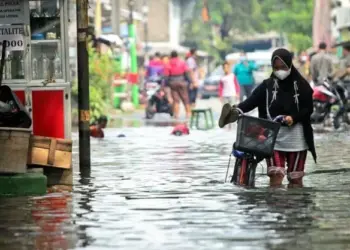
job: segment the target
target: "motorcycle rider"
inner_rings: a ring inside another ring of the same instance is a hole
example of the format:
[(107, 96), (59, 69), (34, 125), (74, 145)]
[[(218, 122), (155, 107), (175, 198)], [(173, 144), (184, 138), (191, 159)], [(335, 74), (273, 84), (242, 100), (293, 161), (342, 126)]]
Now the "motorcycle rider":
[(149, 101), (149, 105), (148, 107), (150, 112), (159, 113), (168, 113), (172, 116), (173, 115), (171, 106), (169, 103), (168, 99), (164, 90), (163, 89), (159, 89), (151, 98)]
[(340, 62), (340, 67), (338, 71), (337, 71), (335, 75), (340, 79), (350, 84), (350, 43), (344, 46), (343, 47), (343, 58)]
[(322, 42), (319, 45), (319, 50), (317, 54), (312, 57), (311, 62), (310, 68), (312, 79), (315, 83), (319, 83), (323, 81), (333, 74), (333, 67), (332, 60), (326, 51), (327, 47), (326, 43)]
[(146, 72), (146, 76), (148, 80), (155, 79), (157, 81), (162, 77), (164, 69), (164, 64), (162, 60), (161, 61), (161, 56), (159, 52), (156, 52), (154, 56), (150, 61), (147, 67)]

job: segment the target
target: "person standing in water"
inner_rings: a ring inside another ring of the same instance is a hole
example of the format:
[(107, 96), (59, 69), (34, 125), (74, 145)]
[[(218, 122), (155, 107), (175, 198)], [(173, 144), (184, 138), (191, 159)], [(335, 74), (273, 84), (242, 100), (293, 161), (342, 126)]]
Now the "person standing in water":
[(179, 118), (180, 104), (180, 100), (182, 101), (185, 107), (186, 113), (186, 119), (190, 118), (191, 114), (191, 108), (189, 100), (188, 91), (188, 83), (192, 84), (192, 80), (189, 75), (189, 71), (187, 67), (185, 62), (178, 57), (178, 53), (175, 51), (171, 51), (171, 58), (165, 70), (165, 76), (167, 84), (170, 87), (173, 101), (173, 110), (174, 118), (177, 119)]
[(333, 65), (331, 57), (327, 54), (327, 47), (326, 43), (322, 42), (319, 45), (319, 50), (317, 54), (312, 57), (310, 67), (312, 79), (313, 80), (315, 84), (320, 83), (321, 83), (326, 79), (332, 75), (333, 71)]
[(226, 61), (222, 64), (225, 75), (221, 78), (221, 79), (219, 83), (219, 96), (220, 100), (224, 103), (230, 103), (231, 105), (235, 104), (238, 99), (240, 92), (240, 87), (237, 80), (235, 75), (231, 72), (230, 68), (230, 64)]
[(252, 90), (254, 89), (255, 83), (253, 73), (256, 69), (257, 71), (257, 66), (252, 62), (248, 61), (248, 59), (245, 53), (242, 53), (240, 57), (239, 63), (235, 66), (233, 72), (236, 77), (237, 77), (240, 88), (241, 89), (240, 94), (240, 100), (243, 101), (244, 97), (248, 98), (251, 94)]
[(198, 92), (199, 82), (198, 84), (199, 78), (199, 74), (197, 62), (197, 50), (194, 48), (192, 48), (189, 53), (186, 57), (186, 63), (188, 68), (189, 68), (192, 80), (192, 84), (189, 84), (189, 98), (192, 108), (194, 108), (196, 103)]
[(103, 129), (106, 128), (108, 122), (108, 118), (106, 116), (102, 115), (98, 120), (91, 125), (90, 126), (90, 136), (96, 138), (104, 138), (104, 133)]
[[(308, 149), (311, 153), (316, 163), (316, 152), (314, 142), (313, 130), (311, 125), (310, 118), (313, 111), (313, 91), (309, 84), (296, 69), (292, 63), (292, 55), (287, 49), (276, 49), (273, 54), (271, 60), (273, 72), (269, 78), (265, 80), (253, 91), (252, 95), (238, 105), (231, 107), (230, 103), (223, 106), (219, 122), (220, 127), (233, 122), (237, 119), (238, 109), (245, 113), (258, 108), (260, 118), (272, 120), (282, 114), (287, 125), (282, 125), (277, 137), (273, 155), (270, 159), (267, 159), (267, 174), (270, 178), (270, 186), (281, 185), (284, 177), (286, 174), (291, 185), (302, 186), (302, 182), (307, 154)], [(287, 165), (287, 171), (284, 169)]]

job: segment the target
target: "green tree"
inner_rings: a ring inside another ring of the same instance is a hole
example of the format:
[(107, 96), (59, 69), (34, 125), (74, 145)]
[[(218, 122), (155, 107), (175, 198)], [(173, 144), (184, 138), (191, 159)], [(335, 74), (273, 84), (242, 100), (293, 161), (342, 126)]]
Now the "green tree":
[[(102, 115), (107, 113), (107, 111), (110, 106), (111, 102), (111, 83), (113, 74), (120, 71), (120, 66), (110, 55), (97, 53), (90, 43), (88, 48), (89, 58), (89, 80), (90, 102), (90, 114), (92, 119), (96, 119)], [(72, 91), (73, 98), (77, 99), (78, 91), (77, 83), (73, 82)]]
[(263, 16), (264, 20), (262, 21), (267, 24), (268, 29), (277, 31), (286, 34), (291, 45), (295, 50), (300, 51), (304, 50), (308, 48), (312, 45), (312, 34), (313, 4), (313, 0), (291, 0), (287, 1), (269, 0), (260, 0), (261, 8), (263, 13), (266, 13)]
[(200, 48), (210, 52), (212, 55), (218, 59), (223, 57), (227, 52), (232, 50), (232, 46), (233, 42), (241, 39), (243, 35), (253, 33), (258, 29), (263, 29), (264, 24), (258, 21), (262, 18), (262, 13), (258, 0), (213, 0), (208, 1), (208, 5), (211, 21), (205, 24), (200, 17), (202, 8), (202, 1), (197, 1), (193, 14), (193, 19), (186, 24), (184, 35), (189, 43), (189, 44), (198, 46)]
[(197, 0), (191, 20), (185, 26), (185, 30), (184, 35), (188, 45), (196, 46), (207, 51), (217, 59), (223, 58), (225, 54), (232, 51), (232, 47), (233, 43), (243, 41), (248, 34), (261, 33), (273, 30), (287, 35), (289, 41), (293, 48), (299, 51), (308, 48), (312, 43), (312, 30), (313, 0), (212, 0), (208, 1), (209, 12), (211, 19), (209, 23), (204, 23), (200, 17), (201, 11), (203, 4), (202, 0)]

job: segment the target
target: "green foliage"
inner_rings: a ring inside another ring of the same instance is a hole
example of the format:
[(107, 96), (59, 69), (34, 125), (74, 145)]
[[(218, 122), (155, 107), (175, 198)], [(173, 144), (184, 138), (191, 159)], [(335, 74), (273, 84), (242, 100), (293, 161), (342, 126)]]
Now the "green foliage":
[[(240, 39), (242, 34), (254, 33), (257, 28), (263, 29), (262, 24), (256, 21), (261, 15), (260, 6), (256, 0), (217, 0), (215, 1), (208, 1), (208, 6), (211, 20), (210, 23), (203, 23), (201, 17), (202, 1), (197, 1), (195, 8), (194, 7), (193, 19), (186, 23), (184, 35), (192, 44), (196, 44), (198, 47), (207, 51), (217, 59), (224, 56), (227, 51), (231, 51), (232, 45), (233, 42)], [(251, 18), (253, 14), (256, 18)]]
[(304, 50), (308, 48), (312, 45), (312, 30), (313, 8), (313, 0), (297, 0), (283, 1), (269, 0), (261, 1), (263, 11), (267, 14), (267, 18), (264, 19), (269, 23), (268, 27), (279, 32), (283, 32), (287, 34), (289, 41), (294, 50), (300, 51)]
[[(106, 54), (99, 54), (91, 47), (90, 43), (88, 48), (89, 58), (89, 80), (90, 102), (90, 114), (92, 119), (96, 119), (103, 114), (106, 114), (107, 110), (111, 103), (111, 95), (112, 91), (111, 86), (112, 78), (114, 73), (120, 72), (120, 65), (117, 61)], [(72, 94), (77, 100), (78, 91), (78, 87), (76, 82), (73, 82), (72, 89)]]
[(232, 51), (232, 44), (237, 41), (241, 41), (246, 35), (257, 33), (261, 33), (274, 30), (274, 31), (286, 34), (293, 48), (299, 51), (310, 47), (312, 43), (312, 30), (313, 0), (287, 0), (283, 1), (279, 0), (214, 0), (208, 1), (209, 12), (211, 19), (210, 23), (204, 23), (201, 18), (202, 0), (197, 0), (191, 20), (185, 26), (184, 36), (187, 43), (193, 45), (197, 45), (199, 48), (207, 51), (217, 59), (221, 58), (226, 54)]

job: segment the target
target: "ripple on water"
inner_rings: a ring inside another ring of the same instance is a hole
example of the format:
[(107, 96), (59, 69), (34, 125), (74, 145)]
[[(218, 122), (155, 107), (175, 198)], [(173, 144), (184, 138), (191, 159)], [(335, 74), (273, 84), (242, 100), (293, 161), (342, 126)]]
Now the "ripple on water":
[[(0, 249), (45, 249), (50, 246), (54, 249), (158, 249), (204, 249), (326, 249), (349, 249), (350, 243), (348, 224), (350, 224), (350, 209), (348, 203), (350, 199), (349, 142), (349, 134), (319, 134), (315, 135), (319, 158), (317, 166), (309, 156), (304, 189), (289, 189), (285, 187), (274, 189), (268, 187), (268, 178), (262, 174), (267, 169), (258, 167), (257, 189), (246, 189), (223, 183), (229, 154), (235, 135), (233, 131), (222, 130), (202, 131), (194, 131), (188, 137), (173, 137), (169, 135), (171, 127), (144, 127), (140, 128), (106, 129), (106, 140), (92, 140), (92, 165), (91, 176), (82, 178), (77, 171), (74, 176), (75, 185), (73, 194), (52, 194), (41, 197), (17, 198), (0, 198)], [(77, 160), (77, 146), (74, 150), (75, 163)], [(127, 136), (123, 138), (116, 137), (121, 132)]]

